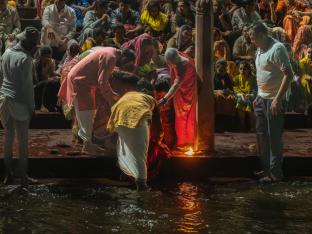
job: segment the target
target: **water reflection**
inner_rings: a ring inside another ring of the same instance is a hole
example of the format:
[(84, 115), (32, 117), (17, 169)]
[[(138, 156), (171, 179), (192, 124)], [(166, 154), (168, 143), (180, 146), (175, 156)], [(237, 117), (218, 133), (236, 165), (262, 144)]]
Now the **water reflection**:
[(72, 186), (49, 185), (31, 187), (30, 192), (27, 196), (19, 194), (14, 187), (0, 187), (0, 233), (54, 233), (131, 233), (139, 234), (154, 233), (236, 233), (286, 233), (312, 233), (312, 228), (310, 224), (312, 219), (312, 182), (291, 182), (265, 186), (254, 183), (244, 183), (207, 184), (195, 183), (182, 183), (166, 185), (154, 189), (150, 192), (139, 193), (127, 188), (96, 186), (87, 187), (78, 185)]
[(204, 223), (204, 220), (202, 220), (201, 215), (201, 205), (198, 199), (198, 192), (199, 188), (195, 185), (193, 185), (189, 183), (182, 183), (178, 185), (179, 192), (177, 198), (176, 197), (177, 201), (178, 207), (176, 208), (181, 210), (182, 214), (181, 219), (176, 222), (177, 226), (177, 230), (186, 233), (197, 233), (202, 227)]

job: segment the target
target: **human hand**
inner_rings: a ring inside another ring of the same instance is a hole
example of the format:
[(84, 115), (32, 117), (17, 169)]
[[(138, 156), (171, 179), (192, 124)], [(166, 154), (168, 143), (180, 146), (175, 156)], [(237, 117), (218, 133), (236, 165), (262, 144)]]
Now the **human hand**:
[(167, 101), (166, 98), (161, 98), (158, 102), (157, 100), (157, 104), (158, 106), (165, 105)]
[(101, 21), (106, 22), (108, 19), (108, 15), (105, 13), (104, 13), (101, 18)]
[(273, 116), (276, 116), (278, 113), (280, 109), (280, 104), (279, 100), (278, 100), (275, 98), (274, 98), (271, 104), (271, 109), (270, 107)]
[(9, 41), (11, 41), (12, 42), (15, 38), (15, 34), (9, 34), (8, 37)]

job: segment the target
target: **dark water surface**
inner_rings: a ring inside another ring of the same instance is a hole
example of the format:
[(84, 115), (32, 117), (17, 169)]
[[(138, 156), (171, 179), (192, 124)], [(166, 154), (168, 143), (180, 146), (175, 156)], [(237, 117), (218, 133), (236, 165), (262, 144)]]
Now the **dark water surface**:
[(14, 186), (0, 187), (0, 233), (36, 233), (40, 234), (53, 233), (131, 233), (135, 234), (156, 233), (232, 233), (236, 234), (251, 233), (312, 233), (312, 182), (300, 182), (296, 181), (281, 183), (273, 185), (262, 185), (250, 182), (220, 183), (178, 183), (154, 188), (149, 192), (139, 193), (127, 188), (96, 186), (91, 187), (51, 185), (30, 186), (30, 192), (27, 196), (17, 193)]

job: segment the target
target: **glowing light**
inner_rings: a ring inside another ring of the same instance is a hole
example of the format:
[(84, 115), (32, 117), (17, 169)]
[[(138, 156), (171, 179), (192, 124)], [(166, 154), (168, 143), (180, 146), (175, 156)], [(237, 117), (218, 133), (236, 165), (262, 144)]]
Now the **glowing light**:
[(185, 155), (191, 156), (194, 155), (194, 152), (191, 146), (188, 151), (185, 152)]

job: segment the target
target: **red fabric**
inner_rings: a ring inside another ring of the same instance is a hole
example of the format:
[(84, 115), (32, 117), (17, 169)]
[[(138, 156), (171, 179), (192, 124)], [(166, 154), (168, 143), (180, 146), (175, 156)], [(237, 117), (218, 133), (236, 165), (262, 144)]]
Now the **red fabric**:
[(162, 165), (164, 160), (168, 159), (172, 155), (169, 149), (166, 145), (162, 143), (163, 139), (163, 130), (162, 125), (160, 119), (160, 113), (158, 108), (156, 107), (153, 112), (152, 123), (150, 130), (150, 138), (148, 155), (147, 162), (148, 179), (151, 180), (155, 179), (158, 175), (161, 170)]
[(185, 61), (183, 65), (183, 70), (178, 70), (175, 68), (170, 67), (170, 74), (172, 83), (177, 79), (182, 80), (180, 86), (174, 95), (173, 100), (175, 112), (175, 125), (177, 142), (177, 146), (188, 146), (194, 144), (195, 132), (196, 103), (196, 85), (197, 77), (194, 60), (183, 52), (180, 52), (180, 55), (188, 59), (190, 61)]
[(135, 67), (137, 67), (147, 64), (145, 63), (149, 63), (153, 55), (153, 51), (150, 52), (152, 53), (147, 53), (143, 51), (142, 50), (142, 45), (143, 41), (148, 40), (152, 40), (152, 37), (149, 35), (145, 33), (141, 35), (136, 37), (133, 39), (127, 42), (122, 45), (122, 48), (127, 48), (131, 49), (135, 51), (136, 55)]

